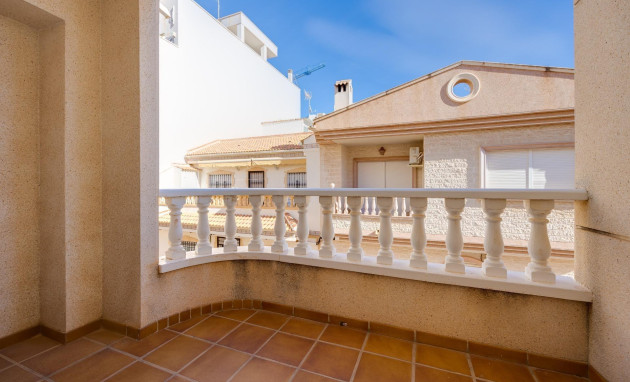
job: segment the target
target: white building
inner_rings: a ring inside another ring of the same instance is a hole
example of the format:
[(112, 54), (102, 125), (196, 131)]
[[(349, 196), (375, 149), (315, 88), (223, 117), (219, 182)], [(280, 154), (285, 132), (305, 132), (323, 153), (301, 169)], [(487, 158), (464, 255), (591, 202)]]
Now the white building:
[[(304, 131), (306, 122), (300, 122), (300, 89), (266, 60), (278, 56), (278, 48), (255, 24), (241, 12), (217, 20), (193, 0), (160, 0), (160, 119), (160, 188), (183, 187), (181, 169), (172, 163), (183, 163), (186, 152), (191, 148), (213, 140)], [(279, 123), (288, 119), (296, 122)], [(261, 124), (266, 121), (277, 122)]]

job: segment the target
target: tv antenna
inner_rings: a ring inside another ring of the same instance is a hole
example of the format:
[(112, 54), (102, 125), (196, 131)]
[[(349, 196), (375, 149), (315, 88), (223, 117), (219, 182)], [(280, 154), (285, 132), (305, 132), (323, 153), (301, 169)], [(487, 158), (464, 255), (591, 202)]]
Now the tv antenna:
[(308, 105), (309, 115), (314, 113), (313, 112), (311, 106), (312, 93), (305, 90), (304, 91), (304, 99), (308, 101)]

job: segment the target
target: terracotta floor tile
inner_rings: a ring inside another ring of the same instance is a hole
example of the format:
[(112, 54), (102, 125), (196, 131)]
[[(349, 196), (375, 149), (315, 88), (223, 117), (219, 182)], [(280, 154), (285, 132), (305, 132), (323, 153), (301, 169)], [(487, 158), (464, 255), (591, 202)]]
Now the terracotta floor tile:
[(298, 366), (313, 345), (315, 341), (282, 333), (276, 333), (257, 354), (262, 357), (269, 358), (277, 361), (295, 366)]
[(219, 317), (211, 316), (186, 332), (189, 335), (215, 342), (219, 340), (240, 324), (235, 321)]
[(293, 380), (293, 382), (335, 382), (335, 380), (330, 378), (315, 374), (301, 370), (300, 369)]
[(291, 318), (287, 324), (282, 327), (281, 331), (306, 337), (316, 339), (325, 327), (325, 324), (313, 321), (297, 318)]
[(255, 314), (249, 318), (248, 318), (246, 322), (253, 324), (270, 328), (276, 330), (280, 328), (287, 320), (289, 317), (281, 314), (262, 311), (260, 311)]
[(99, 330), (92, 332), (85, 337), (95, 340), (104, 344), (109, 345), (116, 341), (117, 341), (125, 337), (124, 335), (105, 329), (99, 329)]
[(36, 381), (40, 380), (40, 377), (25, 370), (18, 366), (12, 366), (0, 372), (0, 381), (15, 382), (27, 382)]
[(534, 373), (538, 382), (587, 382), (587, 379), (578, 377), (578, 376), (564, 374), (551, 371), (547, 370), (537, 369), (533, 369)]
[(237, 309), (233, 310), (227, 310), (219, 312), (215, 315), (225, 317), (236, 320), (243, 321), (250, 317), (251, 316), (256, 312), (255, 310), (243, 309)]
[(177, 334), (167, 330), (163, 330), (145, 337), (141, 340), (135, 340), (127, 337), (113, 344), (112, 347), (137, 356), (140, 357), (153, 350), (167, 341), (177, 336)]
[(334, 325), (329, 325), (325, 330), (319, 340), (333, 343), (356, 348), (361, 348), (363, 344), (366, 333), (362, 331), (356, 330)]
[(58, 370), (65, 367), (102, 349), (105, 346), (85, 339), (80, 339), (64, 345), (54, 348), (24, 362), (24, 365), (43, 375), (49, 375)]
[(74, 365), (50, 377), (55, 381), (60, 382), (70, 382), (99, 381), (111, 375), (134, 361), (132, 358), (109, 349), (105, 349)]
[(234, 382), (267, 382), (272, 381), (276, 382), (289, 381), (295, 370), (294, 368), (258, 358), (254, 358), (247, 363), (244, 368), (240, 370), (232, 380)]
[(475, 356), (471, 356), (473, 366), (476, 377), (498, 382), (502, 381), (519, 382), (534, 382), (534, 379), (528, 369), (528, 368), (523, 365)]
[(14, 364), (4, 358), (0, 358), (0, 370), (2, 370), (9, 367), (10, 366)]
[(422, 364), (463, 374), (470, 375), (470, 369), (467, 358), (465, 353), (460, 352), (448, 349), (421, 344), (416, 344), (416, 362)]
[(405, 362), (388, 358), (366, 353), (362, 353), (354, 380), (355, 382), (366, 382), (371, 381), (378, 382), (382, 381), (395, 382), (406, 382), (410, 381), (412, 373), (412, 364)]
[(135, 363), (108, 379), (107, 382), (136, 382), (140, 381), (145, 382), (162, 382), (169, 378), (172, 374), (166, 372), (141, 362), (135, 362)]
[(472, 382), (472, 378), (442, 370), (432, 368), (421, 365), (416, 365), (415, 381), (418, 382)]
[(349, 349), (329, 344), (318, 342), (313, 349), (302, 366), (302, 369), (311, 371), (338, 379), (349, 380), (351, 376), (359, 354), (357, 350)]
[(59, 345), (59, 343), (47, 337), (41, 335), (37, 335), (27, 340), (12, 345), (1, 350), (0, 353), (12, 359), (17, 362), (20, 362), (35, 355)]
[(363, 350), (384, 355), (410, 362), (412, 361), (413, 343), (386, 336), (373, 334), (369, 334), (365, 349)]
[(185, 336), (180, 336), (165, 344), (144, 358), (147, 361), (174, 371), (177, 371), (183, 367), (204, 351), (209, 348), (212, 344)]
[(250, 357), (246, 354), (218, 346), (214, 346), (184, 369), (180, 374), (185, 376), (202, 382), (219, 381), (225, 381), (231, 377)]
[(173, 330), (179, 332), (184, 332), (195, 325), (207, 318), (207, 316), (197, 316), (169, 327), (170, 330)]
[(275, 333), (271, 330), (258, 327), (246, 324), (244, 324), (236, 329), (221, 341), (220, 344), (239, 350), (250, 353), (256, 352), (264, 343), (268, 339)]

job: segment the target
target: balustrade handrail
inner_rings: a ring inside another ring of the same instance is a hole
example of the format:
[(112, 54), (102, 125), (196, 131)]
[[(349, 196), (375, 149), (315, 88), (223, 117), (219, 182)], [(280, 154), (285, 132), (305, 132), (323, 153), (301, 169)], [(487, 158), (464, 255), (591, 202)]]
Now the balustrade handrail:
[(298, 196), (324, 196), (397, 197), (455, 198), (478, 199), (538, 200), (564, 200), (583, 201), (588, 200), (588, 193), (581, 189), (548, 189), (542, 190), (520, 189), (460, 189), (442, 188), (438, 189), (418, 188), (390, 188), (386, 189), (364, 188), (233, 188), (226, 189), (203, 188), (196, 189), (160, 189), (159, 196), (164, 197), (212, 196), (265, 195)]

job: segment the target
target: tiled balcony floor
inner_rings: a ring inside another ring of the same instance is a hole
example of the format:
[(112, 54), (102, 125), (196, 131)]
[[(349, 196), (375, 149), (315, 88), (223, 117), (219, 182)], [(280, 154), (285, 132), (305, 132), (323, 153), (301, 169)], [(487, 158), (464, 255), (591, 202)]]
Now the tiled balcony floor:
[(389, 337), (264, 311), (242, 309), (224, 311), (212, 315), (196, 317), (155, 333), (139, 341), (102, 329), (63, 346), (41, 335), (0, 350), (0, 381), (148, 381), (380, 381), (449, 381), (453, 382), (478, 381), (585, 382), (585, 379), (473, 355), (443, 348), (409, 342)]

